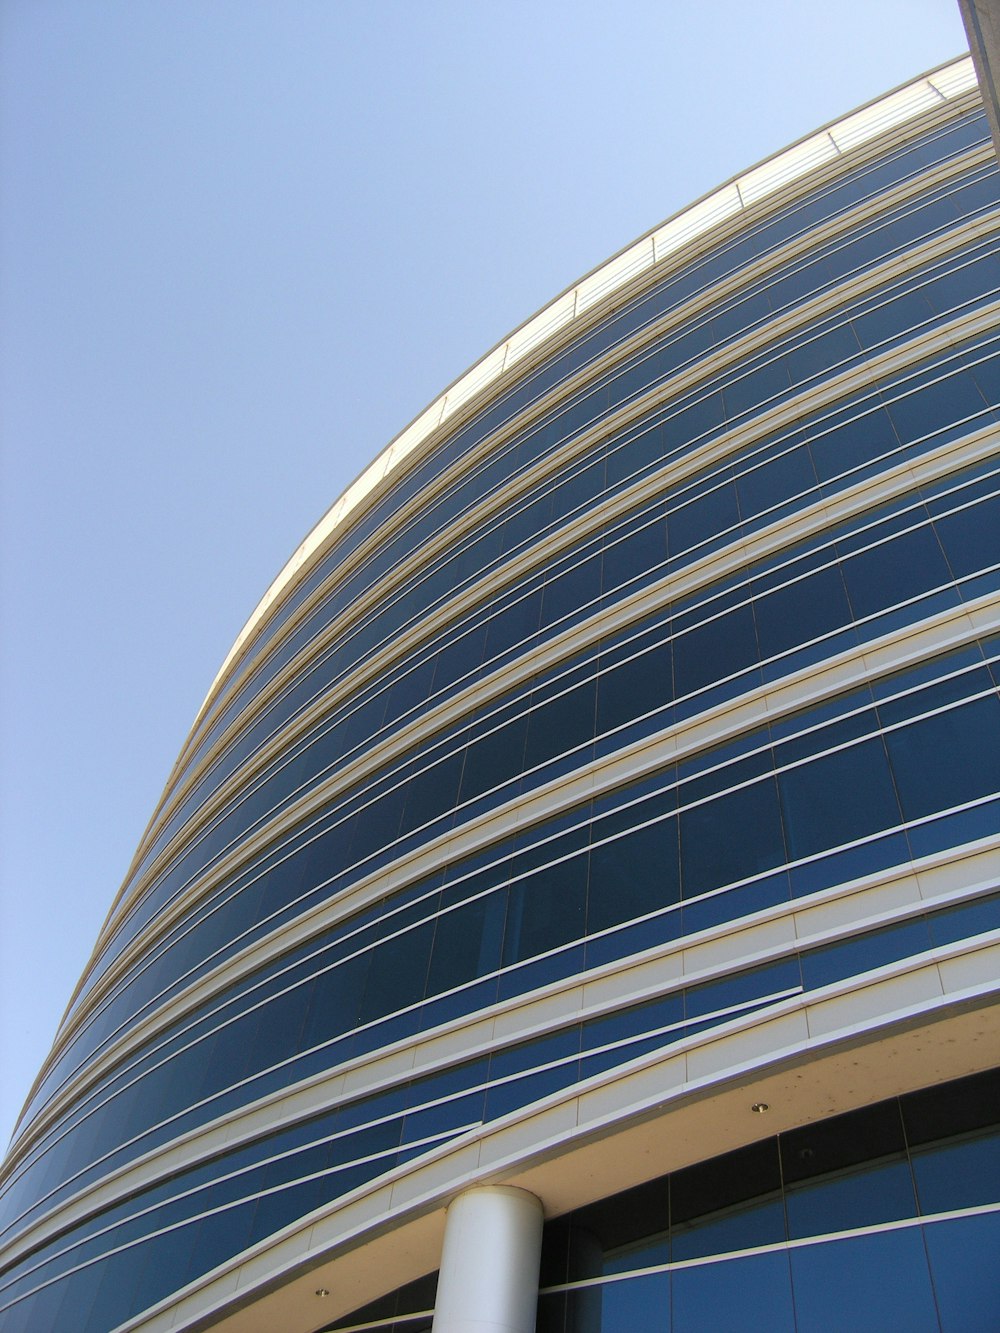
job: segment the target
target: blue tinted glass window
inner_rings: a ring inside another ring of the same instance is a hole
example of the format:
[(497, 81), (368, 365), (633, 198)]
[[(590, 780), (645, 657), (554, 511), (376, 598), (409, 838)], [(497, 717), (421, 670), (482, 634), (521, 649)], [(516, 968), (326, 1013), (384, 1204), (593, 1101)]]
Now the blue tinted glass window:
[(930, 528), (923, 527), (901, 535), (891, 542), (861, 552), (842, 562), (843, 573), (851, 603), (858, 618), (873, 614), (886, 606), (901, 602), (928, 589), (950, 582), (950, 573), (936, 537)]
[(758, 1333), (794, 1333), (796, 1326), (793, 1311), (789, 1255), (779, 1252), (673, 1271), (673, 1333), (719, 1333), (723, 1330), (754, 1330)]
[(434, 927), (433, 922), (426, 922), (421, 926), (398, 935), (373, 952), (360, 1014), (361, 1023), (416, 1003), (424, 994)]
[(892, 339), (901, 328), (915, 329), (932, 316), (932, 308), (922, 293), (912, 292), (876, 307), (851, 320), (861, 345), (870, 349), (884, 341)]
[(938, 945), (950, 943), (1000, 928), (1000, 895), (993, 894), (970, 901), (952, 909), (936, 912), (928, 917), (932, 943)]
[(789, 1234), (793, 1239), (895, 1220), (913, 1216), (916, 1210), (909, 1166), (904, 1160), (845, 1172), (810, 1183), (803, 1183), (789, 1189), (786, 1200)]
[(921, 1213), (931, 1213), (991, 1203), (1000, 1202), (1000, 1131), (916, 1151), (913, 1156), (913, 1168)]
[(678, 848), (676, 819), (658, 821), (618, 839), (595, 846), (591, 849), (587, 928), (589, 934), (625, 921), (671, 905), (679, 900)]
[(922, 720), (914, 725), (887, 733), (886, 742), (904, 815), (908, 819), (914, 819), (940, 809), (972, 800), (1000, 789), (1000, 699), (988, 697)]
[(951, 569), (958, 579), (982, 569), (988, 568), (1000, 561), (1000, 497), (992, 497), (979, 503), (972, 508), (940, 518), (935, 525)]
[(755, 599), (754, 608), (761, 659), (777, 655), (850, 622), (851, 614), (841, 571), (835, 566)]
[[(791, 349), (784, 358), (793, 384), (797, 385), (815, 376), (827, 376), (832, 367), (857, 355), (859, 348), (859, 339), (850, 325), (839, 325), (809, 338), (798, 346)], [(813, 286), (810, 281), (806, 287)]]
[(894, 825), (900, 817), (885, 751), (881, 740), (871, 740), (782, 772), (778, 779), (790, 855), (795, 858), (808, 856), (834, 845), (852, 840)]
[(822, 481), (841, 476), (871, 459), (876, 459), (899, 447), (899, 440), (885, 408), (875, 408), (862, 415), (848, 414), (846, 420), (825, 431), (809, 443), (818, 477)]
[(505, 905), (502, 894), (493, 893), (463, 907), (441, 915), (436, 921), (428, 982), (428, 994), (436, 994), (462, 984), (499, 967)]
[(671, 1238), (671, 1258), (676, 1261), (781, 1242), (785, 1240), (785, 1219), (782, 1199), (778, 1197), (733, 1208), (672, 1229)]
[[(524, 766), (526, 770), (593, 740), (597, 689), (596, 677), (591, 678), (556, 695), (534, 710), (529, 718), (524, 754)], [(584, 755), (578, 755), (575, 762), (582, 762)]]
[(735, 528), (740, 520), (735, 484), (730, 482), (672, 510), (668, 522), (668, 535), (671, 554), (676, 554), (687, 551), (705, 540), (707, 534), (720, 534)]
[(946, 378), (922, 385), (909, 394), (889, 404), (889, 413), (902, 440), (918, 440), (937, 431), (947, 430), (950, 435), (960, 433), (957, 424), (984, 415), (985, 403), (969, 371), (959, 371)]
[(943, 1222), (924, 1228), (925, 1240), (943, 1333), (994, 1333), (1000, 1322), (1000, 1298), (998, 1294), (996, 1257), (1000, 1252), (1000, 1214), (995, 1213)]
[(652, 1333), (670, 1333), (670, 1280), (668, 1274), (651, 1274), (624, 1281), (603, 1283), (600, 1287), (568, 1293), (567, 1327), (577, 1330), (592, 1329), (597, 1333), (634, 1333), (637, 1328), (648, 1329)]
[(637, 577), (645, 578), (667, 559), (666, 525), (660, 520), (644, 525), (627, 537), (617, 540), (613, 538), (606, 546), (603, 557), (604, 579), (603, 586), (605, 593), (622, 586)]
[(883, 1333), (889, 1329), (905, 1329), (909, 1333), (937, 1333), (938, 1320), (920, 1228), (913, 1228), (797, 1248), (790, 1252), (795, 1311), (798, 1326), (814, 1333), (844, 1333), (845, 1328), (857, 1333)]
[(741, 474), (737, 480), (737, 490), (743, 519), (764, 513), (788, 498), (804, 494), (816, 487), (817, 479), (811, 457), (805, 447), (798, 447), (757, 465)]
[(807, 988), (815, 988), (884, 965), (889, 962), (925, 951), (931, 946), (930, 932), (924, 919), (911, 921), (844, 940), (823, 948), (808, 951), (802, 956), (803, 979)]
[(681, 852), (684, 896), (690, 898), (716, 889), (727, 883), (749, 877), (785, 862), (785, 852), (777, 790), (773, 778), (752, 784), (683, 811), (680, 817)]
[(511, 886), (503, 955), (505, 965), (536, 955), (584, 934), (587, 875), (587, 857), (579, 856), (538, 871)]
[(602, 672), (598, 680), (596, 734), (602, 734), (624, 725), (636, 718), (667, 706), (672, 698), (672, 652), (669, 644), (664, 644), (618, 663)]
[(676, 638), (674, 642), (674, 675), (676, 697), (682, 697), (757, 663), (758, 651), (752, 608), (745, 605), (735, 609), (727, 615), (707, 622)]

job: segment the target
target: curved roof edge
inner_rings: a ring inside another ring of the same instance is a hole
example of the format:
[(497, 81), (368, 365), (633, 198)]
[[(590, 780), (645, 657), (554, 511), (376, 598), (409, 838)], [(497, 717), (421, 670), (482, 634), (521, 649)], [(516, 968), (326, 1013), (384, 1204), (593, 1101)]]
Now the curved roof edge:
[(506, 337), (453, 382), (376, 456), (344, 491), (306, 537), (275, 578), (238, 635), (210, 687), (196, 719), (198, 723), (236, 657), (297, 574), (366, 498), (435, 430), (474, 395), (506, 373), (524, 357), (609, 294), (711, 229), (815, 168), (930, 108), (978, 86), (970, 54), (942, 65), (813, 132), (717, 188), (650, 230), (572, 285)]

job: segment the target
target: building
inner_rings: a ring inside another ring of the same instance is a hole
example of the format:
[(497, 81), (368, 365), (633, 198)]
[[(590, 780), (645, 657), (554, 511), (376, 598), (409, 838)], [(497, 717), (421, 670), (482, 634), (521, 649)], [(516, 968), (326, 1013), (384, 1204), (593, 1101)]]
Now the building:
[(968, 58), (893, 92), (742, 175), (630, 246), (539, 313), (446, 391), (343, 495), (272, 586), (227, 659), (191, 731), (24, 1113), (4, 1170), (0, 1294), (4, 1333), (424, 1327), (437, 1289), (438, 1331), (488, 1325), (545, 1330), (994, 1328), (999, 1316), (988, 1253), (1000, 1236), (998, 1017), (1000, 962), (1000, 361), (997, 167)]

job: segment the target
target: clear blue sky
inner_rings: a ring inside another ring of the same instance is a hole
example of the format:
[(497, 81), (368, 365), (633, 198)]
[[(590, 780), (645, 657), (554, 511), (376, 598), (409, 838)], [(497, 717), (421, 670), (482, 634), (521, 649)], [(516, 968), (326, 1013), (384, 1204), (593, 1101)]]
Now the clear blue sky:
[(0, 393), (2, 405), (2, 897), (0, 903), (0, 1136), (4, 1143), (190, 723), (233, 638), (292, 549), (364, 463), (481, 353), (574, 279), (685, 203), (820, 124), (966, 49), (956, 0), (714, 0), (505, 0), (4, 0), (0, 12)]

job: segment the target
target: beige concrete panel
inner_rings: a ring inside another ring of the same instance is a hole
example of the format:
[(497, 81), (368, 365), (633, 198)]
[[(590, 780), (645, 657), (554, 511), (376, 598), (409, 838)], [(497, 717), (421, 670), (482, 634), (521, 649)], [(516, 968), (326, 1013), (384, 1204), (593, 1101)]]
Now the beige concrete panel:
[(866, 679), (868, 675), (860, 651), (849, 650), (831, 659), (821, 671), (797, 672), (765, 688), (764, 697), (769, 717), (780, 716), (808, 705), (812, 702), (852, 688)]
[(595, 1006), (627, 1002), (644, 993), (664, 989), (683, 978), (682, 956), (679, 950), (665, 956), (651, 958), (637, 965), (615, 970), (585, 984), (583, 990), (583, 1003), (587, 1010)]
[(257, 1106), (230, 1121), (230, 1131), (227, 1135), (227, 1143), (273, 1129), (276, 1121), (276, 1111), (273, 1103), (269, 1102)]
[(334, 1103), (343, 1093), (345, 1080), (343, 1074), (338, 1074), (286, 1095), (276, 1094), (256, 1106), (252, 1110), (232, 1116), (228, 1121), (227, 1142), (252, 1136), (257, 1131), (271, 1127), (284, 1120), (291, 1120), (324, 1108)]
[(239, 1266), (237, 1290), (252, 1285), (273, 1268), (283, 1268), (295, 1262), (307, 1254), (311, 1248), (311, 1226), (300, 1224), (293, 1233), (261, 1249)]
[[(954, 458), (956, 468), (963, 464), (966, 456), (963, 439), (957, 439), (937, 450), (919, 456), (907, 462), (907, 469), (915, 486), (934, 480), (941, 475), (941, 461), (950, 457)], [(978, 441), (974, 452), (983, 460), (990, 458), (995, 450), (997, 437), (1000, 433), (994, 423), (973, 432), (971, 439)]]
[(371, 1225), (386, 1217), (391, 1212), (393, 1184), (389, 1183), (366, 1192), (315, 1221), (308, 1230), (309, 1249), (315, 1250), (335, 1242), (349, 1235), (362, 1233)]
[(573, 985), (568, 988), (545, 996), (533, 1002), (522, 1004), (496, 1015), (494, 1026), (494, 1039), (498, 1042), (537, 1029), (543, 1029), (578, 1014), (582, 1006), (583, 985)]
[(943, 988), (947, 994), (983, 987), (997, 989), (1000, 985), (1000, 942), (942, 961), (938, 965)]
[(616, 1078), (588, 1091), (582, 1092), (579, 1097), (579, 1122), (581, 1126), (600, 1122), (619, 1111), (624, 1104), (637, 1105), (652, 1103), (680, 1090), (687, 1082), (687, 1057), (682, 1053), (626, 1073), (620, 1073)]
[(967, 612), (967, 617), (976, 632), (989, 632), (995, 624), (995, 613), (985, 597), (978, 605), (974, 604), (970, 606)]
[(742, 730), (751, 728), (755, 723), (766, 721), (768, 712), (766, 695), (741, 697), (712, 711), (709, 715), (702, 717), (678, 730), (676, 737), (677, 754), (681, 755), (709, 747), (720, 737), (732, 729), (733, 722)]
[(930, 965), (880, 980), (860, 989), (816, 1001), (806, 1005), (811, 1038), (827, 1036), (834, 1033), (854, 1033), (889, 1016), (911, 1009), (916, 1009), (941, 999), (943, 992), (936, 966)]
[[(138, 1320), (132, 1320), (120, 1326), (123, 1333), (127, 1333), (131, 1330), (141, 1329), (143, 1333), (167, 1333), (182, 1323), (183, 1317), (183, 1311), (182, 1304), (175, 1304), (148, 1317), (142, 1317)], [(224, 1291), (223, 1299), (233, 1293), (228, 1289)]]
[(922, 901), (917, 875), (903, 874), (853, 892), (841, 893), (808, 905), (794, 913), (795, 930), (800, 940), (814, 936), (844, 930), (859, 922), (881, 914), (901, 911)]
[[(865, 650), (863, 654), (863, 661), (867, 672), (873, 676), (893, 669), (898, 665), (899, 655), (899, 644), (894, 642), (878, 644)], [(976, 632), (976, 625), (968, 612), (955, 616), (952, 622), (954, 628), (960, 628), (963, 634), (972, 637)], [(916, 633), (905, 636), (918, 642)]]
[(381, 1058), (373, 1060), (344, 1074), (343, 1096), (350, 1096), (376, 1084), (404, 1077), (412, 1071), (414, 1060), (414, 1051), (412, 1046), (407, 1046)]
[(420, 1041), (414, 1052), (414, 1070), (418, 1071), (437, 1062), (460, 1058), (471, 1052), (481, 1049), (489, 1044), (493, 1036), (494, 1019), (490, 1017), (481, 1021), (445, 1031), (429, 1039)]
[(458, 1149), (450, 1149), (446, 1155), (406, 1173), (392, 1184), (391, 1206), (394, 1212), (413, 1205), (426, 1198), (439, 1197), (444, 1192), (452, 1194), (462, 1189), (466, 1183), (478, 1179), (481, 1165), (481, 1141), (478, 1135), (474, 1141)]
[(756, 956), (780, 951), (795, 944), (796, 938), (794, 923), (789, 915), (780, 915), (743, 930), (718, 934), (713, 938), (684, 949), (682, 953), (683, 971), (686, 975), (723, 967), (738, 960), (753, 960)]
[(995, 883), (1000, 876), (1000, 837), (977, 845), (966, 855), (953, 856), (939, 864), (918, 868), (917, 877), (922, 897), (932, 899), (953, 892), (972, 888), (980, 884)]
[(577, 1098), (572, 1098), (508, 1125), (502, 1125), (482, 1140), (479, 1160), (480, 1172), (501, 1168), (506, 1164), (515, 1163), (527, 1155), (544, 1149), (544, 1144), (557, 1142), (574, 1132), (577, 1126)]
[[(230, 1299), (238, 1298), (240, 1285), (240, 1276), (239, 1269), (234, 1269), (213, 1279), (209, 1274), (202, 1279), (202, 1283), (211, 1285), (213, 1299), (217, 1302), (225, 1302)], [(183, 1297), (177, 1306), (164, 1312), (172, 1321), (165, 1328), (183, 1327), (185, 1322), (184, 1315), (186, 1302)], [(138, 1326), (147, 1333), (147, 1325), (144, 1320)], [(196, 1296), (194, 1303), (196, 1309), (200, 1303)]]
[(691, 1050), (687, 1054), (687, 1071), (689, 1081), (748, 1070), (793, 1051), (801, 1049), (807, 1044), (810, 1034), (805, 1012), (799, 1009), (760, 1022)]

